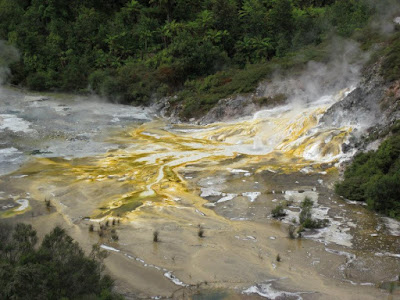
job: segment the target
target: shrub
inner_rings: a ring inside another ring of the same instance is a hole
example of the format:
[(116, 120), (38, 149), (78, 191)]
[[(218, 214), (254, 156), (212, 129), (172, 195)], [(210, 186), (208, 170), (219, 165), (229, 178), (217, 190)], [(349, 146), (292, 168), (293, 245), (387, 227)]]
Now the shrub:
[(204, 236), (204, 230), (200, 224), (198, 227), (198, 237), (203, 238)]
[(285, 211), (282, 204), (280, 204), (276, 206), (272, 211), (272, 217), (277, 218), (281, 218), (285, 216), (286, 216), (286, 212)]
[(28, 76), (26, 80), (27, 81), (27, 85), (29, 88), (29, 89), (37, 91), (42, 91), (46, 90), (48, 86), (47, 81), (48, 83), (49, 79), (46, 73), (42, 72), (36, 72), (38, 73), (33, 73)]
[(301, 225), (302, 228), (316, 229), (325, 227), (329, 224), (329, 220), (326, 219), (322, 220), (317, 219), (313, 219), (312, 214), (312, 210), (313, 202), (309, 197), (305, 197), (305, 198), (301, 204), (301, 211), (299, 217), (299, 221)]
[(301, 204), (301, 207), (304, 208), (308, 207), (312, 207), (314, 203), (312, 202), (314, 201), (310, 200), (312, 199), (306, 196)]
[(366, 201), (369, 208), (385, 214), (389, 216), (399, 218), (400, 212), (400, 133), (396, 131), (396, 124), (393, 128), (392, 133), (393, 135), (383, 142), (375, 152), (363, 153), (356, 156), (351, 164), (345, 171), (343, 181), (337, 183), (335, 189), (338, 194), (350, 200), (362, 201)]
[(153, 234), (153, 242), (159, 242), (159, 232), (158, 231), (154, 231)]

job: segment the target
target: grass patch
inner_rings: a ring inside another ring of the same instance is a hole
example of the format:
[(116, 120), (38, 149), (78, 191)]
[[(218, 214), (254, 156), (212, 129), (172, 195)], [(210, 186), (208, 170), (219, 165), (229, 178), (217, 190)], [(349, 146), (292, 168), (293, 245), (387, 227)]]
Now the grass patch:
[(136, 201), (132, 201), (122, 205), (122, 206), (119, 207), (111, 210), (112, 214), (112, 215), (116, 216), (125, 214), (125, 213), (133, 211), (137, 208), (141, 206), (143, 203), (144, 202), (138, 200)]

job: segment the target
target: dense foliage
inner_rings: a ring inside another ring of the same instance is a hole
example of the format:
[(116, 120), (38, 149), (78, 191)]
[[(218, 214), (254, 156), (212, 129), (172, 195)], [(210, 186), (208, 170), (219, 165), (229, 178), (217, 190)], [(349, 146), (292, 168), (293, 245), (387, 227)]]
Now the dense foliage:
[[(17, 47), (21, 53), (21, 61), (12, 66), (14, 84), (23, 84), (36, 90), (53, 89), (72, 91), (84, 90), (89, 86), (99, 94), (128, 103), (144, 103), (154, 96), (175, 92), (186, 85), (193, 86), (193, 80), (201, 78), (199, 85), (205, 80), (216, 89), (240, 79), (233, 76), (247, 65), (268, 61), (275, 57), (282, 57), (307, 45), (318, 45), (331, 31), (347, 37), (366, 24), (371, 14), (371, 10), (364, 0), (176, 0), (120, 0), (116, 1), (94, 0), (65, 1), (55, 0), (0, 0), (0, 38)], [(219, 96), (227, 94), (224, 90), (216, 93), (211, 99), (204, 99), (200, 105), (212, 103)], [(269, 71), (262, 68), (259, 72), (253, 74), (252, 79), (257, 80)], [(227, 93), (244, 90), (244, 84), (226, 89)], [(223, 71), (215, 77), (204, 79), (208, 76)]]
[(368, 207), (392, 217), (400, 218), (400, 131), (396, 131), (394, 134), (381, 144), (377, 151), (371, 151), (367, 153), (361, 153), (357, 155), (352, 163), (346, 170), (344, 176), (344, 180), (336, 185), (336, 190), (338, 194), (350, 200), (363, 201), (367, 201)]
[(381, 54), (384, 58), (382, 66), (382, 74), (387, 80), (391, 81), (396, 80), (400, 78), (400, 33), (396, 33), (385, 46)]
[(106, 255), (97, 246), (93, 248), (91, 255), (87, 257), (77, 243), (59, 227), (54, 228), (50, 233), (45, 236), (41, 244), (36, 248), (38, 240), (36, 233), (32, 226), (20, 223), (13, 228), (6, 224), (0, 224), (0, 299), (100, 299), (109, 300), (121, 298), (111, 293), (112, 281), (108, 276), (102, 276), (102, 266), (101, 261)]

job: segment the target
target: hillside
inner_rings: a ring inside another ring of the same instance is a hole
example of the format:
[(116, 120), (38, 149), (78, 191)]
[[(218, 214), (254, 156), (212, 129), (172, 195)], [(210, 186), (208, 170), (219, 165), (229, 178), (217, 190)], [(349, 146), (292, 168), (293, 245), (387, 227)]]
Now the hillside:
[(369, 38), (371, 33), (362, 31), (371, 19), (382, 13), (382, 8), (365, 1), (351, 0), (281, 0), (213, 0), (191, 1), (187, 0), (115, 1), (52, 1), (0, 0), (0, 38), (19, 49), (21, 59), (11, 65), (12, 75), (9, 82), (36, 90), (51, 90), (81, 92), (93, 91), (114, 101), (131, 104), (145, 104), (159, 97), (178, 94), (177, 103), (183, 103), (182, 117), (190, 117), (195, 112), (205, 113), (220, 99), (235, 94), (253, 91), (259, 82), (272, 74), (278, 66), (283, 69), (298, 68), (308, 61), (326, 59), (324, 42), (331, 39), (333, 35), (349, 37), (357, 33), (359, 39)]

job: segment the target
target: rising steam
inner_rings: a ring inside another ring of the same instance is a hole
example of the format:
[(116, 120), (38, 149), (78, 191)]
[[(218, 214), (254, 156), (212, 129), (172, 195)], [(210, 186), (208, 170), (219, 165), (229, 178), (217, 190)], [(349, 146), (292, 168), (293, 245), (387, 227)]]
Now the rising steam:
[(17, 49), (12, 46), (7, 44), (4, 40), (0, 40), (0, 84), (3, 84), (11, 74), (9, 67), (10, 64), (19, 60), (19, 53)]
[(305, 105), (317, 100), (323, 96), (332, 94), (340, 90), (354, 86), (359, 82), (362, 67), (368, 58), (368, 54), (361, 51), (359, 45), (355, 42), (338, 38), (334, 38), (329, 48), (330, 53), (328, 62), (321, 62), (309, 61), (304, 71), (300, 74), (285, 76), (278, 72), (272, 81), (265, 84), (261, 84), (256, 93), (262, 97), (270, 97), (279, 94), (284, 94), (287, 98), (287, 102), (292, 104)]

